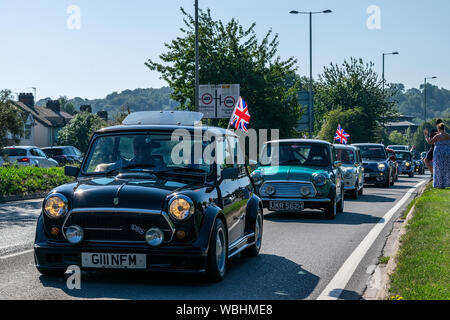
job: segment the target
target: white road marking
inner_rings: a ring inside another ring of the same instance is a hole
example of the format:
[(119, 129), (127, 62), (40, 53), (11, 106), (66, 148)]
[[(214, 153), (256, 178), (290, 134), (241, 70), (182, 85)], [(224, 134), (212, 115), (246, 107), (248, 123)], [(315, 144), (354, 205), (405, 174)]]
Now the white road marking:
[(22, 255), (29, 253), (34, 251), (34, 249), (30, 249), (28, 250), (22, 251), (20, 252), (7, 255), (4, 256), (0, 256), (0, 260), (2, 259), (6, 259)]
[(428, 181), (428, 179), (422, 181), (409, 190), (397, 204), (388, 211), (372, 229), (347, 259), (329, 283), (316, 300), (337, 300), (345, 288), (359, 264), (379, 235), (385, 226), (396, 212), (404, 205), (414, 191), (419, 187)]

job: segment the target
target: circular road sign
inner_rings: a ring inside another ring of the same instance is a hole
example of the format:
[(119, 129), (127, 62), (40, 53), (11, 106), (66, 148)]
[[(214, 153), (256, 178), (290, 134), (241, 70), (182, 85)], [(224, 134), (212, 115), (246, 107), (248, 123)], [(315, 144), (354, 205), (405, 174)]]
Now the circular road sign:
[(234, 106), (236, 102), (235, 98), (232, 96), (227, 96), (224, 100), (224, 105), (229, 108), (234, 107)]
[(207, 105), (211, 104), (213, 100), (213, 96), (209, 93), (206, 93), (202, 95), (201, 100), (203, 104)]

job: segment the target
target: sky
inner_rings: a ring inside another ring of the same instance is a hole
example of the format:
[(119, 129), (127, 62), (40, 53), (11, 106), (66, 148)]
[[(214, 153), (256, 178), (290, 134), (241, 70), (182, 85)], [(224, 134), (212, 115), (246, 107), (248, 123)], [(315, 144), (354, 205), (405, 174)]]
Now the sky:
[[(158, 56), (165, 51), (164, 45), (182, 34), (179, 30), (183, 25), (180, 7), (194, 13), (194, 0), (0, 0), (0, 89), (9, 89), (15, 92), (34, 92), (30, 87), (36, 87), (38, 100), (46, 97), (57, 98), (61, 96), (90, 98), (103, 98), (111, 92), (139, 88), (157, 88), (168, 85), (156, 71), (150, 71), (144, 64), (149, 58), (159, 61)], [(257, 34), (260, 39), (271, 29), (279, 35), (278, 55), (285, 60), (292, 56), (298, 59), (298, 72), (302, 75), (309, 76), (309, 20), (307, 15), (290, 15), (290, 10), (313, 11), (333, 10), (331, 14), (320, 14), (313, 16), (313, 74), (315, 78), (331, 62), (340, 64), (351, 57), (362, 58), (365, 62), (373, 61), (377, 72), (382, 73), (382, 53), (398, 51), (399, 55), (386, 57), (385, 73), (387, 82), (403, 83), (408, 88), (417, 87), (423, 83), (424, 77), (437, 76), (431, 83), (450, 90), (450, 0), (419, 1), (415, 0), (248, 0), (198, 0), (202, 9), (210, 8), (215, 19), (227, 21), (235, 17), (245, 28), (255, 21)]]

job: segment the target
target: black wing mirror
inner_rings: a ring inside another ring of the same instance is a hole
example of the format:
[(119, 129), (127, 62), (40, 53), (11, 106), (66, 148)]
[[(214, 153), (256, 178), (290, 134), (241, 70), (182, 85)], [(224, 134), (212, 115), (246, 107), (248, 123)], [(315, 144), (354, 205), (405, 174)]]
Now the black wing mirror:
[(64, 171), (65, 175), (67, 176), (74, 177), (78, 177), (79, 171), (80, 169), (77, 167), (69, 166), (65, 166)]

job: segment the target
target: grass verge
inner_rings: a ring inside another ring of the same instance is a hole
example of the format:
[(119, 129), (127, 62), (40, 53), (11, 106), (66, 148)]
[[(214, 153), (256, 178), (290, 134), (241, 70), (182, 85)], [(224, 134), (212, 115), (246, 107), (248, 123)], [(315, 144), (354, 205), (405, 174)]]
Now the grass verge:
[(390, 297), (401, 297), (406, 300), (450, 300), (450, 189), (434, 189), (429, 185), (421, 197), (415, 200), (415, 208), (414, 215), (407, 226), (407, 231), (401, 240), (401, 246), (397, 260), (397, 267), (391, 277)]

